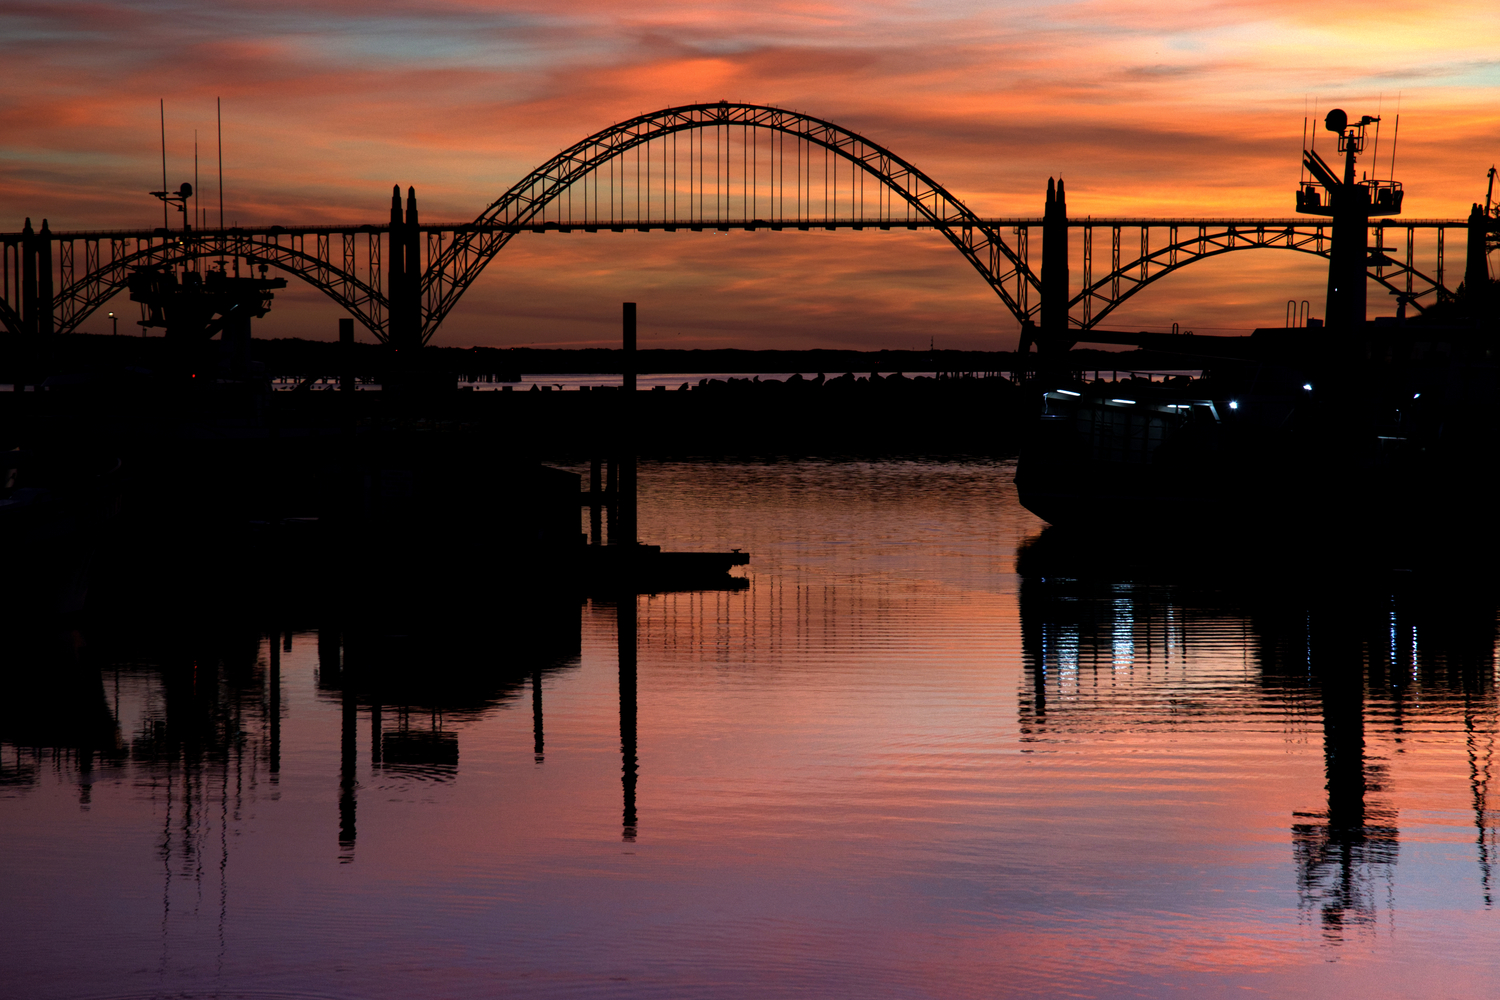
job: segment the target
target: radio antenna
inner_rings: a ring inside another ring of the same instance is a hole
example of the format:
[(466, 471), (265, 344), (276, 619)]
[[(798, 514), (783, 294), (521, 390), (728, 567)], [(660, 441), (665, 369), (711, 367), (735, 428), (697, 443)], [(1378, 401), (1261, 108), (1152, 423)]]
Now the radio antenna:
[[(1299, 157), (1299, 186), (1305, 181), (1305, 157)], [(1305, 152), (1307, 148), (1307, 133), (1308, 119), (1305, 114), (1302, 141), (1302, 150)]]
[[(161, 150), (162, 172), (162, 191), (167, 191), (165, 145), (164, 112), (164, 99), (159, 99), (159, 107), (161, 126)], [(163, 228), (168, 229), (168, 206), (164, 199), (163, 204)]]
[(219, 208), (219, 229), (222, 230), (224, 225), (223, 192), (223, 176), (222, 137), (222, 117), (221, 98), (216, 98), (216, 112), (218, 131), (218, 186)]
[(1396, 117), (1391, 150), (1391, 169), (1390, 180), (1394, 183), (1394, 170), (1396, 147), (1399, 136), (1399, 125), (1400, 117), (1398, 112)]
[(194, 129), (194, 189), (193, 193), (194, 205), (194, 225), (197, 229), (202, 227), (201, 211), (199, 207), (199, 165), (198, 130)]

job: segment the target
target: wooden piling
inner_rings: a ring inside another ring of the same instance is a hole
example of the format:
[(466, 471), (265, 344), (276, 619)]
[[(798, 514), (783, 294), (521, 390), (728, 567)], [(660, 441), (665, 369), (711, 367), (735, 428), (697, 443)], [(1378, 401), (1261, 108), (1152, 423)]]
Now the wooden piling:
[(618, 449), (619, 477), (618, 526), (611, 524), (611, 543), (635, 546), (637, 542), (637, 506), (635, 417), (636, 369), (636, 302), (625, 302), (623, 306), (622, 390), (618, 423), (619, 445)]
[(601, 459), (597, 456), (591, 459), (589, 484), (590, 496), (590, 545), (599, 545), (602, 541), (601, 529), (602, 525), (601, 468)]
[(356, 378), (354, 370), (354, 322), (352, 318), (340, 318), (339, 322), (340, 390), (344, 392), (354, 391), (356, 386)]

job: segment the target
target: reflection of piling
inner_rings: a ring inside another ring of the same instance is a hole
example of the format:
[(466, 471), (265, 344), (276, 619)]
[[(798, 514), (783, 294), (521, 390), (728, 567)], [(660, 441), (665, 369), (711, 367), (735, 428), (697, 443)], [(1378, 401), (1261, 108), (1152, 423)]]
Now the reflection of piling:
[(339, 841), (341, 862), (351, 862), (356, 833), (357, 720), (358, 706), (354, 686), (344, 670), (340, 654), (339, 633), (331, 629), (320, 629), (318, 639), (320, 685), (327, 687), (336, 681), (341, 690), (341, 764), (339, 810)]
[(637, 749), (636, 745), (637, 711), (636, 672), (637, 644), (636, 601), (634, 595), (621, 595), (617, 605), (617, 627), (619, 670), (620, 732), (622, 761), (623, 823), (622, 840), (634, 843), (637, 831), (636, 796), (637, 774)]
[(1293, 845), (1299, 873), (1299, 893), (1304, 905), (1318, 909), (1325, 935), (1331, 940), (1340, 940), (1349, 926), (1370, 924), (1376, 916), (1376, 872), (1397, 862), (1398, 836), (1393, 811), (1368, 797), (1379, 790), (1378, 769), (1366, 756), (1364, 715), (1366, 693), (1365, 663), (1355, 633), (1337, 637), (1331, 645), (1308, 646), (1319, 666), (1327, 799), (1326, 813), (1294, 813), (1301, 821), (1293, 824)]
[(531, 678), (534, 747), (534, 757), (536, 763), (542, 763), (544, 759), (544, 724), (542, 694), (542, 681), (540, 669), (533, 671)]
[(1364, 684), (1356, 663), (1350, 663), (1347, 673), (1333, 672), (1323, 680), (1322, 693), (1326, 786), (1328, 797), (1328, 819), (1330, 830), (1346, 833), (1361, 834), (1365, 826), (1365, 809), (1366, 783), (1364, 749)]
[(347, 684), (342, 691), (341, 767), (339, 807), (339, 835), (340, 861), (351, 861), (356, 835), (356, 821), (357, 725), (357, 703), (354, 691)]
[(268, 766), (272, 781), (276, 782), (279, 777), (281, 695), (280, 663), (281, 659), (281, 633), (279, 629), (271, 633), (269, 647), (269, 719), (270, 741)]
[(382, 713), (382, 708), (379, 701), (373, 701), (370, 707), (371, 735), (371, 748), (370, 755), (372, 767), (380, 766), (382, 759), (382, 734), (383, 730)]

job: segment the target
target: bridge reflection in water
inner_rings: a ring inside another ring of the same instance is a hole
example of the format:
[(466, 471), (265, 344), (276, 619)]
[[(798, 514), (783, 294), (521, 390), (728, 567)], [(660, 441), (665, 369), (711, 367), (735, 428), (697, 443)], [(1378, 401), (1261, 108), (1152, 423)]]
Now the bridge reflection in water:
[[(1497, 721), (1495, 601), (1485, 596), (1368, 591), (1298, 600), (1204, 584), (1164, 583), (1148, 574), (1086, 579), (1061, 574), (1030, 577), (1020, 591), (1026, 682), (1019, 701), (1022, 741), (1038, 749), (1074, 741), (1083, 734), (1120, 734), (1148, 730), (1186, 733), (1213, 727), (1225, 716), (1238, 716), (1257, 728), (1279, 726), (1293, 743), (1307, 727), (1321, 727), (1326, 800), (1293, 813), (1289, 823), (1300, 905), (1336, 944), (1353, 928), (1370, 927), (1389, 908), (1399, 850), (1399, 815), (1392, 802), (1391, 765), (1435, 730), (1462, 737), (1472, 803), (1477, 890), (1486, 909), (1493, 905), (1492, 862), (1497, 838), (1488, 802)], [(1204, 670), (1203, 661), (1219, 660), (1219, 669)], [(1407, 801), (1424, 790), (1406, 788)]]
[[(516, 861), (485, 883), (509, 904), (524, 878), (534, 899), (577, 890), (566, 865), (577, 861), (593, 894), (613, 878), (648, 896), (641, 869), (609, 866), (609, 857), (703, 849), (706, 860), (683, 875), (694, 887), (731, 877), (736, 854), (796, 852), (810, 838), (848, 837), (856, 867), (834, 869), (835, 882), (882, 856), (917, 866), (937, 841), (942, 879), (1031, 894), (1039, 883), (1069, 907), (1069, 877), (1086, 883), (1132, 847), (1130, 821), (1191, 823), (1214, 783), (1250, 797), (1272, 783), (1302, 789), (1307, 799), (1276, 810), (1269, 879), (1283, 881), (1286, 900), (1259, 904), (1272, 925), (1298, 904), (1304, 921), (1332, 947), (1370, 933), (1396, 910), (1397, 865), (1415, 866), (1451, 800), (1425, 786), (1467, 782), (1469, 812), (1462, 837), (1473, 902), (1492, 907), (1495, 830), (1487, 802), (1497, 721), (1494, 600), (1364, 590), (1346, 599), (1310, 601), (1161, 575), (1041, 573), (1025, 564), (1019, 594), (1019, 659), (997, 660), (990, 643), (1014, 622), (1015, 596), (987, 569), (948, 589), (916, 592), (866, 566), (864, 583), (784, 567), (740, 594), (683, 594), (557, 606), (500, 628), (487, 621), (409, 635), (274, 622), (118, 632), (82, 647), (66, 633), (22, 653), (36, 669), (11, 672), (0, 708), (0, 795), (32, 795), (51, 786), (90, 809), (95, 782), (134, 790), (140, 822), (152, 822), (164, 969), (259, 947), (242, 906), (264, 879), (282, 890), (318, 867), (354, 877), (401, 880), (445, 852), (457, 887), (428, 913), (473, 905), (468, 852), (478, 844)], [(1169, 890), (1220, 892), (1237, 876), (1228, 867), (1178, 874), (1181, 855), (1166, 850), (1149, 876), (1177, 878)], [(995, 630), (961, 634), (974, 656), (942, 643), (955, 621), (979, 618)], [(986, 922), (1019, 912), (1011, 895), (970, 903)], [(139, 867), (145, 837), (109, 848), (120, 869)], [(1229, 854), (1261, 835), (1221, 826)], [(1180, 911), (1233, 920), (1225, 909), (1184, 903)], [(905, 511), (900, 489), (886, 485), (879, 501)], [(822, 846), (797, 880), (830, 863)], [(941, 866), (958, 853), (965, 859), (962, 879)], [(784, 875), (759, 857), (752, 878)], [(1183, 836), (1212, 837), (1217, 815)], [(1245, 818), (1221, 801), (1198, 811)], [(1047, 767), (1016, 767), (1016, 750), (1033, 756)], [(1077, 897), (1097, 906), (1098, 885), (1086, 884)], [(1156, 920), (1156, 898), (1129, 919)], [(516, 907), (516, 927), (544, 911)], [(596, 912), (592, 895), (574, 912)]]

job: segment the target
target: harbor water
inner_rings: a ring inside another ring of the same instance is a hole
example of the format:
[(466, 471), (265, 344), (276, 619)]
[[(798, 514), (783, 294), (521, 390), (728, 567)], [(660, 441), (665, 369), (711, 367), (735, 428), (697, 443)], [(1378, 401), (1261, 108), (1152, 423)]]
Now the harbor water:
[[(1492, 996), (1500, 962), (1496, 875), (1496, 604), (1482, 595), (1431, 601), (1419, 585), (1368, 578), (1348, 593), (1271, 565), (1180, 577), (1114, 562), (1048, 564), (1044, 526), (1017, 504), (1010, 461), (974, 460), (642, 463), (640, 537), (673, 550), (749, 550), (743, 585), (716, 591), (588, 598), (532, 622), (499, 615), (445, 626), (467, 633), (434, 651), (413, 635), (375, 639), (411, 659), (411, 684), (354, 694), (337, 682), (357, 640), (307, 622), (149, 620), (118, 636), (86, 627), (71, 637), (88, 669), (44, 705), (11, 705), (0, 749), (0, 998), (827, 997)], [(523, 572), (498, 552), (463, 557), (472, 581)], [(88, 738), (27, 729), (27, 718), (93, 718)]]

